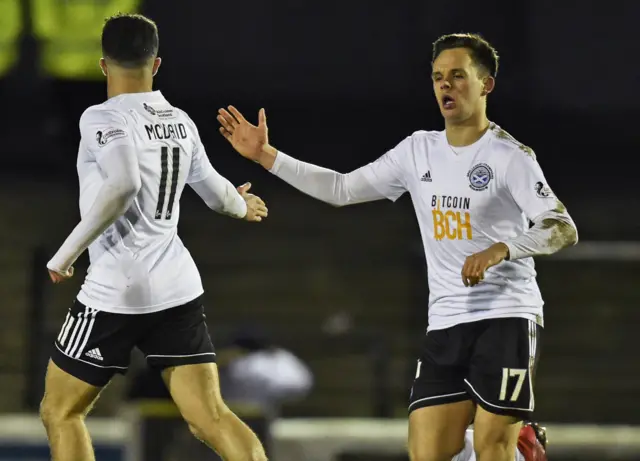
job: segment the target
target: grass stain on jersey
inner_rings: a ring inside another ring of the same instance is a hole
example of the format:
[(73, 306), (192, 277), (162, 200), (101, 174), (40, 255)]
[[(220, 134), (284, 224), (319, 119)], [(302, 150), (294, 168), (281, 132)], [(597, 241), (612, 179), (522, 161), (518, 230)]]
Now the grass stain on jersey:
[(536, 160), (536, 157), (534, 151), (529, 147), (523, 144), (519, 144), (519, 149), (523, 151), (526, 155), (530, 157), (534, 160)]
[(566, 213), (567, 210), (563, 203), (561, 201), (557, 200), (556, 204), (556, 208), (555, 208), (551, 211), (562, 214)]
[(554, 252), (577, 243), (577, 233), (575, 228), (570, 223), (551, 218), (545, 218), (541, 224), (541, 229), (546, 230), (550, 230), (551, 234), (547, 241), (547, 247)]
[(510, 134), (505, 130), (492, 123), (490, 129), (494, 132), (496, 137), (500, 139), (507, 140), (514, 144), (522, 151), (528, 156), (535, 160), (537, 160), (533, 149), (523, 144), (517, 140)]

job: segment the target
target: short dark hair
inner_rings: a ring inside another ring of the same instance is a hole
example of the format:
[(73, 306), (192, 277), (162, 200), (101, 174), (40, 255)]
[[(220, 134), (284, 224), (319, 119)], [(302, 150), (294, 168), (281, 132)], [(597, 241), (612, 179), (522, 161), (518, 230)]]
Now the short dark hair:
[(465, 48), (469, 50), (473, 61), (491, 76), (495, 78), (498, 72), (499, 58), (497, 51), (488, 41), (478, 34), (464, 33), (447, 34), (440, 37), (433, 43), (432, 64), (443, 51), (456, 48)]
[(110, 59), (125, 68), (140, 68), (147, 64), (149, 60), (157, 56), (159, 45), (159, 38), (157, 26), (153, 21), (139, 14), (125, 14), (119, 13), (106, 19), (102, 33), (102, 47), (103, 57)]

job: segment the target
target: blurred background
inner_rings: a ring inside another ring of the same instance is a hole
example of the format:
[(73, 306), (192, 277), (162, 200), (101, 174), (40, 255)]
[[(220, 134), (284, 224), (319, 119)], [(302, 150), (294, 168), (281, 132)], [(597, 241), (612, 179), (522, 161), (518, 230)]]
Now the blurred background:
[[(232, 103), (255, 122), (260, 106), (267, 109), (272, 144), (295, 157), (345, 172), (373, 160), (414, 131), (444, 128), (429, 83), (431, 43), (440, 35), (460, 31), (479, 32), (497, 48), (502, 59), (496, 89), (489, 100), (489, 117), (535, 150), (549, 182), (578, 224), (581, 241), (577, 247), (536, 262), (545, 303), (545, 337), (537, 380), (536, 419), (549, 427), (550, 459), (640, 459), (640, 362), (637, 351), (640, 263), (640, 218), (634, 156), (640, 143), (637, 38), (633, 33), (640, 11), (638, 1), (502, 0), (444, 2), (421, 0), (336, 0), (216, 2), (197, 0), (0, 0), (0, 80), (2, 159), (0, 190), (0, 383), (0, 460), (47, 460), (46, 440), (37, 417), (44, 369), (53, 340), (80, 285), (88, 260), (80, 260), (74, 281), (54, 289), (47, 283), (45, 263), (78, 221), (76, 162), (79, 118), (85, 108), (106, 99), (106, 87), (98, 67), (103, 19), (118, 11), (143, 13), (158, 22), (163, 63), (155, 84), (170, 101), (188, 112), (197, 124), (214, 167), (237, 185), (248, 180), (269, 205), (270, 218), (256, 227), (213, 214), (189, 189), (183, 196), (180, 233), (200, 268), (206, 291), (207, 318), (221, 357), (224, 394), (269, 444), (274, 461), (404, 460), (407, 401), (419, 343), (427, 321), (426, 265), (410, 198), (336, 209), (306, 197), (240, 156), (217, 134), (216, 110)], [(99, 461), (206, 459), (188, 437), (174, 434), (184, 429), (156, 377), (135, 360), (132, 372), (111, 384), (90, 419)], [(168, 442), (164, 453), (150, 454), (158, 439)]]

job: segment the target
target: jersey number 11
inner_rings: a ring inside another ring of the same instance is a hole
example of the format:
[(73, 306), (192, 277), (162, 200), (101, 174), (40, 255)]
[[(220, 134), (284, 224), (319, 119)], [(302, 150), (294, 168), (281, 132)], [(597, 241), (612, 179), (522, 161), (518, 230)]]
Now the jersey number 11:
[[(155, 220), (163, 219), (163, 213), (166, 194), (168, 186), (168, 174), (169, 148), (165, 146), (161, 148), (161, 176), (159, 188), (158, 201), (155, 216)], [(175, 146), (172, 150), (172, 169), (170, 191), (167, 209), (164, 219), (171, 219), (177, 190), (180, 162), (180, 148)]]

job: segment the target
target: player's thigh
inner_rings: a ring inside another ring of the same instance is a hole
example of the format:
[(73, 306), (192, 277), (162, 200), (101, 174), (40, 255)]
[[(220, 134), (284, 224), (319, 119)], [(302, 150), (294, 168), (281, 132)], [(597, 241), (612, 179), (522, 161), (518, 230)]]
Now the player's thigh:
[(116, 373), (125, 373), (129, 365), (131, 351), (135, 344), (138, 333), (135, 327), (135, 316), (114, 314), (96, 310), (88, 307), (76, 300), (67, 315), (53, 347), (51, 358), (57, 367), (77, 379), (98, 388), (106, 385)]
[(137, 346), (145, 356), (150, 367), (160, 371), (172, 367), (197, 364), (214, 363), (216, 356), (207, 325), (201, 296), (188, 303), (159, 312), (140, 316), (140, 329), (147, 331), (138, 341)]
[(464, 379), (468, 372), (473, 333), (473, 327), (462, 324), (448, 329), (430, 331), (423, 340), (421, 353), (411, 391), (409, 406), (410, 416), (409, 445), (411, 458), (415, 461), (449, 459), (461, 450), (464, 444), (464, 433), (473, 417), (474, 406), (465, 386)]
[(86, 415), (97, 398), (102, 388), (87, 383), (66, 372), (57, 366), (54, 362), (50, 360), (47, 367), (45, 379), (45, 389), (40, 409), (41, 416), (46, 425), (53, 424), (64, 420), (71, 417)]
[(478, 405), (491, 414), (513, 417), (519, 420), (527, 419), (535, 408), (534, 386), (536, 369), (539, 356), (542, 328), (530, 320), (520, 318), (484, 319), (482, 331), (475, 343), (469, 374), (465, 382), (470, 393)]
[(409, 448), (411, 461), (449, 461), (463, 449), (465, 434), (475, 411), (475, 404), (470, 400), (455, 402), (420, 408), (411, 412), (409, 419)]
[(228, 410), (221, 396), (217, 366), (215, 363), (200, 363), (202, 364), (183, 365), (167, 368), (162, 371), (162, 376), (172, 397), (185, 421), (194, 429), (201, 430), (215, 424), (220, 419), (221, 413)]

